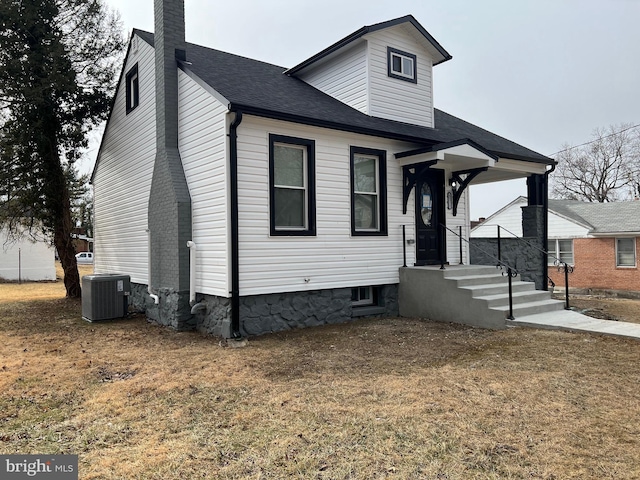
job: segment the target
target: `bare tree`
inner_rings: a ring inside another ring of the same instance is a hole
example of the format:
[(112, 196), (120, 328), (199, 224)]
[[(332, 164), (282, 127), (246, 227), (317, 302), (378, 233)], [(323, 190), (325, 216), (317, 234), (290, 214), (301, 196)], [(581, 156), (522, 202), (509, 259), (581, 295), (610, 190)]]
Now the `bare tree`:
[(611, 125), (607, 128), (596, 129), (593, 134), (593, 141), (578, 147), (564, 146), (562, 151), (557, 154), (558, 165), (552, 177), (552, 192), (555, 197), (593, 202), (609, 202), (628, 199), (640, 194), (640, 133), (637, 128), (629, 124), (622, 124), (618, 126)]

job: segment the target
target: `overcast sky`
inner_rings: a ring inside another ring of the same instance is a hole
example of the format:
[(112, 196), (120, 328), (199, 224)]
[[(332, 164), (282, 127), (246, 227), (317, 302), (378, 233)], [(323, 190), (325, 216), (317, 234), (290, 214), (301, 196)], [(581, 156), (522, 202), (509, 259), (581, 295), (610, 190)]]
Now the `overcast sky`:
[[(590, 140), (593, 129), (619, 123), (640, 124), (640, 0), (325, 0), (312, 2), (307, 0), (185, 0), (186, 41), (288, 67), (297, 64), (361, 27), (411, 14), (454, 58), (434, 68), (434, 103), (438, 108), (546, 155), (553, 155), (566, 143), (576, 145)], [(472, 218), (489, 215), (519, 195), (527, 195), (524, 180), (471, 189)], [(119, 12), (128, 34), (133, 27), (153, 32), (153, 0), (105, 0)]]

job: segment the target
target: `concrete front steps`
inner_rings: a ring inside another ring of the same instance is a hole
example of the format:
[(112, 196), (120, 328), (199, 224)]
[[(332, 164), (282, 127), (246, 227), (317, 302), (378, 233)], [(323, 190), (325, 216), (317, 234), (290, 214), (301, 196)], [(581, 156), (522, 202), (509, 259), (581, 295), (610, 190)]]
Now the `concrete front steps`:
[[(490, 266), (446, 266), (445, 270), (432, 266), (400, 268), (399, 300), (400, 316), (418, 317), (496, 329), (506, 328), (509, 311), (508, 278), (501, 270)], [(523, 282), (517, 277), (512, 280), (513, 304), (513, 315), (516, 320), (520, 317), (562, 310), (564, 306), (563, 302), (551, 299), (551, 292), (535, 290), (533, 282)]]

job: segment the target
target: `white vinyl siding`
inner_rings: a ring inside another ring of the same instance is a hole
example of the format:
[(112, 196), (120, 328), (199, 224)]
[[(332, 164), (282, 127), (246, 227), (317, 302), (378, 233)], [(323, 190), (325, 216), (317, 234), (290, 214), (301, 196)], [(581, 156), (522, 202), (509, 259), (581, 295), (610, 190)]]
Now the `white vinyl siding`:
[(551, 211), (549, 211), (548, 220), (548, 236), (555, 239), (562, 238), (585, 238), (589, 233), (589, 229), (573, 222), (564, 217), (558, 215)]
[(179, 87), (179, 125), (178, 138), (180, 154), (192, 201), (192, 238), (196, 245), (196, 290), (200, 293), (227, 297), (229, 293), (228, 260), (228, 235), (227, 162), (226, 107), (184, 72), (180, 69), (178, 73)]
[[(458, 235), (460, 232), (460, 227), (462, 227), (462, 264), (469, 264), (469, 245), (468, 243), (470, 230), (469, 227), (469, 220), (467, 216), (469, 209), (469, 200), (468, 189), (463, 192), (458, 204), (457, 215), (453, 217), (453, 210), (447, 209), (447, 192), (451, 192), (451, 188), (445, 187), (445, 207), (446, 225), (449, 230), (446, 231), (446, 260), (451, 264), (460, 264), (460, 240)], [(450, 178), (450, 173), (446, 172), (445, 178)], [(455, 234), (450, 231), (452, 230)]]
[(103, 138), (93, 182), (94, 198), (95, 273), (129, 274), (133, 282), (147, 284), (148, 245), (147, 232), (148, 204), (155, 154), (155, 105), (154, 50), (145, 41), (140, 41), (137, 51), (131, 50), (123, 72), (127, 72), (138, 62), (139, 96), (139, 106), (126, 115), (126, 75), (122, 76), (111, 116)]
[(367, 67), (366, 42), (362, 42), (337, 56), (336, 58), (324, 63), (301, 75), (300, 78), (321, 91), (364, 113), (368, 113), (367, 80)]
[[(433, 127), (432, 72), (433, 61), (426, 50), (402, 24), (394, 27), (378, 31), (365, 36), (368, 43), (369, 86), (369, 106), (368, 113), (373, 116), (429, 127)], [(408, 82), (388, 76), (388, 55), (387, 46), (395, 49), (416, 55), (417, 83)]]
[[(407, 224), (407, 238), (413, 238), (413, 207), (409, 208), (407, 215), (402, 215), (402, 171), (392, 154), (414, 147), (399, 142), (299, 125), (245, 115), (238, 131), (239, 225), (240, 295), (247, 295), (398, 283), (398, 268), (402, 265), (402, 223)], [(269, 133), (315, 140), (316, 188), (316, 216), (317, 234), (313, 237), (270, 237), (268, 161)], [(387, 174), (388, 236), (351, 237), (350, 198), (350, 146), (365, 147), (387, 151)], [(413, 246), (407, 246), (407, 262), (413, 263)]]

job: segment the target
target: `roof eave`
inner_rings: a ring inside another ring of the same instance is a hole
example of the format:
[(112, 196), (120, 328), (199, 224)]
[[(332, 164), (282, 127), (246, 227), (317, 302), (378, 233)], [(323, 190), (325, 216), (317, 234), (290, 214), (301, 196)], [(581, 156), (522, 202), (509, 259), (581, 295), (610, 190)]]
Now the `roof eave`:
[(235, 103), (229, 104), (229, 111), (235, 112), (240, 111), (246, 114), (253, 115), (261, 117), (313, 126), (354, 133), (390, 139), (416, 143), (429, 146), (435, 142), (423, 137), (408, 135), (392, 132), (364, 127), (356, 126), (349, 124), (328, 121), (266, 109)]
[(594, 237), (633, 237), (640, 236), (640, 231), (610, 231), (604, 232), (594, 231), (590, 231), (589, 234)]
[(411, 23), (418, 31), (436, 50), (441, 55), (441, 59), (437, 59), (433, 64), (435, 66), (453, 58), (431, 34), (411, 15), (407, 15), (395, 19), (368, 26), (363, 27), (342, 39), (301, 63), (285, 71), (285, 74), (293, 76), (309, 66), (317, 62), (357, 40), (366, 34), (405, 23)]
[(468, 145), (491, 158), (497, 161), (499, 160), (499, 156), (483, 147), (476, 142), (468, 138), (463, 138), (455, 141), (443, 143), (439, 143), (426, 147), (418, 149), (402, 152), (395, 154), (395, 157), (399, 159), (431, 152), (434, 152), (462, 145)]
[(543, 164), (548, 165), (555, 165), (558, 163), (554, 159), (540, 155), (540, 157), (544, 158), (533, 157), (529, 157), (529, 156), (503, 152), (492, 150), (494, 154), (501, 158), (516, 160), (525, 161), (533, 163)]

